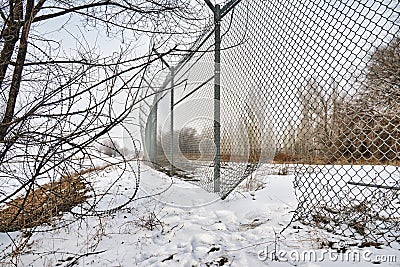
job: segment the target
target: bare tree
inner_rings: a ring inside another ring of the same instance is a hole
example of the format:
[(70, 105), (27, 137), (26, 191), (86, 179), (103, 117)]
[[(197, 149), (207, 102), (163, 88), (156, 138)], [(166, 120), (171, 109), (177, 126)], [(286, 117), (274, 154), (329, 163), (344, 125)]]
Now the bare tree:
[(122, 153), (122, 150), (119, 144), (116, 142), (110, 139), (108, 139), (104, 141), (98, 146), (100, 152), (103, 153), (108, 156), (113, 157), (117, 156)]
[(338, 105), (341, 102), (336, 82), (325, 83), (312, 79), (307, 82), (306, 87), (299, 90), (298, 95), (299, 102), (301, 109), (301, 115), (300, 124), (297, 130), (297, 135), (295, 147), (296, 153), (310, 160), (311, 160), (317, 157), (324, 157), (323, 155), (329, 147), (330, 149), (332, 137), (336, 134), (337, 128), (336, 116)]
[[(2, 220), (0, 231), (7, 231), (9, 225), (13, 224), (24, 210), (29, 194), (39, 187), (39, 180), (51, 182), (64, 177), (70, 177), (86, 168), (94, 167), (91, 163), (94, 158), (98, 157), (93, 146), (99, 137), (108, 135), (113, 128), (122, 123), (127, 116), (131, 114), (139, 100), (138, 91), (149, 68), (163, 56), (170, 54), (177, 54), (184, 50), (202, 28), (204, 6), (192, 1), (162, 1), (140, 0), (131, 1), (115, 0), (95, 0), (91, 1), (77, 0), (68, 1), (50, 0), (12, 0), (0, 2), (0, 135), (0, 207), (18, 196), (25, 196), (12, 216), (5, 224)], [(155, 48), (160, 51), (157, 55), (151, 52)], [(117, 43), (115, 50), (109, 43)], [(85, 166), (78, 159), (86, 159)], [(7, 191), (1, 188), (7, 183)]]
[(185, 155), (192, 156), (198, 156), (199, 152), (199, 147), (200, 139), (195, 128), (187, 127), (183, 128), (183, 130), (182, 128), (176, 136), (178, 136), (179, 148), (181, 152)]
[(387, 45), (383, 45), (377, 48), (372, 54), (368, 65), (366, 69), (365, 79), (363, 83), (363, 99), (367, 101), (368, 106), (374, 107), (377, 111), (388, 112), (399, 112), (400, 92), (400, 38), (399, 36), (392, 39)]
[(372, 54), (363, 74), (360, 76), (360, 87), (357, 93), (353, 96), (346, 99), (340, 106), (338, 114), (338, 126), (340, 133), (335, 140), (335, 146), (336, 150), (332, 151), (332, 156), (333, 160), (341, 159), (352, 162), (367, 161), (385, 163), (394, 163), (400, 161), (400, 104), (400, 37), (394, 37), (388, 44), (379, 46)]
[[(165, 154), (170, 155), (172, 152), (179, 162), (179, 157), (184, 157), (188, 159), (196, 159), (200, 157), (200, 153), (199, 146), (201, 140), (201, 136), (198, 134), (196, 129), (191, 127), (185, 127), (181, 129), (173, 132), (174, 138), (173, 152), (170, 148), (171, 132), (167, 132), (162, 135), (158, 142), (158, 154), (166, 158)], [(169, 164), (169, 162), (165, 162), (165, 164)]]

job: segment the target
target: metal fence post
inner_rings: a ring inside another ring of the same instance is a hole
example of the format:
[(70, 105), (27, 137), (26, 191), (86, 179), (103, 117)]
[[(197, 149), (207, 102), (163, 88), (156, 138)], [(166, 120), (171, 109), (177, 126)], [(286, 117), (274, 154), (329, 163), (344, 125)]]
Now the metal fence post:
[[(146, 126), (146, 137), (147, 135), (146, 142), (146, 148), (148, 159), (149, 159), (151, 163), (155, 164), (157, 159), (157, 132), (158, 100), (158, 94), (156, 89), (152, 87), (150, 83), (146, 80), (144, 80), (147, 84), (149, 88), (153, 91), (154, 95), (153, 107), (152, 105), (150, 108), (150, 115), (149, 113), (150, 120), (150, 124)], [(156, 167), (156, 165), (153, 166)]]
[(170, 102), (171, 100), (170, 107), (170, 133), (170, 159), (170, 175), (173, 176), (174, 174), (174, 127), (174, 79), (175, 71), (174, 67), (170, 67), (171, 83), (171, 97)]
[(214, 91), (214, 141), (216, 149), (215, 153), (214, 162), (214, 192), (220, 192), (220, 170), (221, 166), (220, 159), (221, 161), (220, 148), (220, 58), (220, 45), (221, 41), (220, 30), (221, 14), (220, 5), (216, 4), (214, 12), (215, 28), (215, 56)]
[[(153, 136), (152, 153), (151, 160), (153, 164), (156, 164), (157, 162), (157, 154), (158, 150), (157, 141), (157, 136), (158, 110), (158, 93), (155, 94), (155, 99), (156, 101), (153, 110), (154, 122), (153, 127)], [(156, 167), (157, 169), (157, 165), (155, 165)]]
[(171, 119), (170, 124), (170, 159), (169, 157), (170, 163), (170, 175), (173, 176), (174, 172), (174, 135), (173, 137), (174, 131), (174, 109), (173, 111), (174, 105), (174, 85), (175, 67), (171, 66), (164, 60), (162, 55), (155, 49), (152, 50), (158, 55), (161, 62), (165, 64), (170, 71), (171, 96), (170, 101), (170, 115)]

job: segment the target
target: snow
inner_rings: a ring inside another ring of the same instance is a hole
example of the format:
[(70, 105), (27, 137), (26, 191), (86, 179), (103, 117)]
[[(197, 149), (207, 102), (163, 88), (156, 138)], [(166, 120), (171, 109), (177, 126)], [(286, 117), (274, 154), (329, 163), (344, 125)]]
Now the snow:
[[(290, 223), (298, 204), (293, 189), (294, 175), (267, 175), (270, 166), (266, 165), (253, 175), (254, 183), (265, 184), (263, 189), (255, 191), (247, 191), (248, 181), (244, 181), (226, 200), (220, 200), (215, 194), (209, 193), (194, 185), (158, 172), (141, 163), (140, 185), (136, 199), (116, 213), (97, 216), (86, 216), (77, 220), (72, 214), (65, 214), (61, 220), (51, 226), (39, 227), (28, 241), (28, 249), (16, 259), (9, 259), (21, 266), (113, 266), (303, 266), (371, 266), (379, 254), (385, 257), (392, 255), (396, 257), (397, 262), (383, 262), (378, 266), (398, 266), (400, 261), (400, 250), (383, 246), (381, 249), (351, 247), (346, 253), (338, 253), (336, 249), (322, 246), (330, 241), (339, 247), (342, 241), (349, 244), (353, 241), (296, 222)], [(87, 178), (102, 197), (93, 198), (88, 201), (96, 204), (97, 211), (112, 208), (127, 202), (136, 189), (135, 175), (128, 172), (123, 173), (117, 166), (112, 166), (101, 172), (94, 174), (88, 174)], [(13, 246), (10, 237), (20, 242), (25, 240), (20, 231), (8, 234), (0, 233), (0, 249), (7, 252)], [(348, 251), (361, 255), (360, 260), (345, 259)], [(296, 262), (296, 257), (307, 256), (309, 252), (318, 255), (313, 259), (303, 259)], [(73, 211), (77, 213), (83, 212), (82, 207), (76, 207)], [(324, 261), (318, 260), (326, 253)], [(8, 266), (5, 260), (0, 266)]]

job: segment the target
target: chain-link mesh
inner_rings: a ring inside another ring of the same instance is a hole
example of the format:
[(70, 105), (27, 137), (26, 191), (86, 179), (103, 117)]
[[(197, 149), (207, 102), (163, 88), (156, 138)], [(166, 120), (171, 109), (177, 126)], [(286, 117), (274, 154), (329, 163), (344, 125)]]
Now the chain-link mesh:
[[(215, 101), (215, 37), (213, 28), (199, 38), (193, 50), (175, 68), (158, 90), (165, 90), (155, 98), (146, 127), (146, 148), (150, 159), (168, 169), (173, 165), (175, 175), (197, 182), (209, 191), (217, 191), (223, 198), (262, 163), (291, 164), (295, 166), (295, 192), (299, 201), (296, 217), (306, 223), (315, 224), (335, 233), (391, 243), (399, 238), (400, 218), (399, 196), (400, 182), (400, 6), (398, 1), (343, 0), (331, 1), (296, 0), (286, 1), (243, 0), (226, 2), (237, 4), (221, 20), (220, 102)], [(220, 153), (221, 167), (219, 192), (215, 187), (215, 105), (220, 105)], [(173, 111), (173, 125), (171, 126), (171, 109)], [(171, 91), (174, 97), (171, 108)], [(149, 131), (155, 135), (149, 138)]]

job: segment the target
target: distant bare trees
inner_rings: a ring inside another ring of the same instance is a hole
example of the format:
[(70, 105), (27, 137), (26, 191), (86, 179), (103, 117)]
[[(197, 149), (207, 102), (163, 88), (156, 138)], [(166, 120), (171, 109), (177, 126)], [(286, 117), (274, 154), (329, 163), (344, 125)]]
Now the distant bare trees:
[(184, 157), (188, 159), (193, 160), (200, 158), (200, 146), (201, 136), (195, 128), (189, 127), (185, 127), (173, 132), (174, 138), (174, 143), (172, 147), (173, 151), (171, 151), (171, 132), (167, 132), (162, 135), (158, 141), (157, 146), (157, 156), (159, 164), (167, 165), (170, 163), (167, 159), (169, 155), (173, 152), (174, 157), (179, 161), (179, 157)]
[(337, 84), (333, 82), (326, 84), (323, 83), (314, 79), (310, 79), (307, 84), (306, 87), (298, 92), (298, 98), (300, 105), (301, 112), (300, 123), (295, 136), (294, 153), (309, 160), (318, 158), (323, 154), (330, 145), (333, 137), (336, 133), (337, 129), (337, 120), (336, 116), (338, 107), (340, 101)]
[(372, 54), (365, 70), (359, 79), (359, 84), (355, 93), (351, 95), (346, 92), (339, 92), (337, 84), (333, 82), (325, 85), (315, 80), (310, 80), (305, 88), (299, 91), (298, 97), (301, 108), (301, 115), (300, 124), (297, 129), (293, 153), (298, 160), (314, 163), (319, 162), (378, 162), (382, 163), (400, 161), (400, 155), (400, 37), (396, 37), (387, 44), (378, 47)]
[(335, 151), (332, 156), (332, 160), (344, 159), (350, 161), (393, 162), (400, 160), (400, 37), (394, 37), (387, 45), (383, 45), (377, 48), (372, 54), (367, 67), (361, 79), (360, 87), (355, 95), (347, 99), (342, 103), (338, 112), (338, 127), (340, 133), (335, 140), (334, 145)]
[[(359, 162), (383, 163), (398, 162), (400, 157), (400, 37), (395, 37), (388, 44), (380, 46), (371, 54), (370, 59), (365, 69), (359, 77), (359, 83), (352, 86), (357, 90), (352, 94), (339, 90), (337, 82), (324, 83), (315, 79), (310, 79), (305, 86), (298, 91), (298, 101), (301, 113), (298, 127), (291, 120), (282, 135), (284, 147), (279, 157), (289, 161), (300, 161), (312, 163)], [(295, 129), (295, 133), (291, 129)]]
[(200, 152), (199, 147), (201, 139), (199, 135), (196, 130), (196, 129), (190, 127), (186, 127), (179, 131), (180, 132), (176, 135), (178, 138), (179, 148), (181, 152), (185, 155), (198, 156)]
[(103, 153), (108, 156), (113, 157), (121, 155), (123, 156), (123, 152), (121, 147), (120, 146), (117, 142), (110, 139), (107, 139), (99, 144), (98, 148), (101, 153)]

